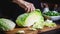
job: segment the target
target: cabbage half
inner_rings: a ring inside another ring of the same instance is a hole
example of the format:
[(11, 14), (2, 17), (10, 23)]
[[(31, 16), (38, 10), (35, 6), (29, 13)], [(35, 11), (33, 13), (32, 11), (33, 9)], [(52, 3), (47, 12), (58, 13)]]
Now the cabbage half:
[(29, 13), (25, 13), (21, 15), (18, 16), (16, 20), (16, 22), (18, 26), (29, 27), (38, 22), (40, 23), (44, 21), (44, 19), (42, 15), (40, 10), (38, 9), (36, 9), (36, 10)]
[(8, 19), (2, 18), (0, 18), (0, 29), (1, 29), (5, 31), (9, 31), (14, 29), (15, 27), (15, 23), (12, 21)]

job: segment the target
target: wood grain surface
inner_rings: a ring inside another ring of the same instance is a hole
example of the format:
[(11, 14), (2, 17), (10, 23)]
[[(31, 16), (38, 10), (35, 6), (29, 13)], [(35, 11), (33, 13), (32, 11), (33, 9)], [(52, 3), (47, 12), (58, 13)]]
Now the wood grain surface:
[(25, 32), (25, 34), (37, 34), (38, 32), (42, 32), (40, 33), (44, 32), (56, 29), (59, 29), (60, 27), (60, 25), (56, 25), (58, 26), (54, 28), (50, 28), (46, 27), (44, 29), (40, 30), (32, 31), (28, 29), (30, 28), (16, 28), (12, 31), (9, 31), (5, 33), (8, 34), (16, 34), (16, 32), (20, 30), (24, 30)]

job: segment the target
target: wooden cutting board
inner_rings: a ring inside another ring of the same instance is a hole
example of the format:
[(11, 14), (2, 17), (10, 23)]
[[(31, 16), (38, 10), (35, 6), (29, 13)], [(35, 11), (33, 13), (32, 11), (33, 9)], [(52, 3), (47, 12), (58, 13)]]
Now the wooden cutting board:
[(16, 32), (20, 30), (24, 30), (25, 32), (25, 34), (37, 34), (38, 32), (38, 31), (42, 33), (42, 32), (51, 31), (49, 30), (59, 29), (60, 27), (60, 25), (56, 25), (58, 26), (54, 28), (50, 28), (46, 27), (44, 29), (40, 30), (32, 31), (27, 28), (16, 28), (12, 31), (9, 31), (5, 33), (8, 34), (16, 34)]

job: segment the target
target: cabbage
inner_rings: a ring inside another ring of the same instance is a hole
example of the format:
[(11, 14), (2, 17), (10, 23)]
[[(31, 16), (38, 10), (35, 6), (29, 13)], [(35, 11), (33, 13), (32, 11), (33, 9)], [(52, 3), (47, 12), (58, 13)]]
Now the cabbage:
[(43, 29), (44, 27), (44, 23), (42, 22), (39, 22), (35, 23), (32, 27), (32, 28), (39, 29)]
[(42, 15), (41, 11), (38, 9), (36, 9), (36, 10), (29, 13), (25, 13), (21, 15), (18, 16), (16, 20), (17, 25), (21, 27), (28, 27), (32, 26), (33, 29), (43, 29), (45, 26), (50, 27), (56, 27), (56, 24), (49, 20), (44, 21), (44, 17)]
[(12, 21), (8, 19), (2, 18), (0, 18), (0, 29), (1, 29), (5, 31), (9, 31), (14, 29), (15, 25), (16, 24)]
[(18, 26), (29, 27), (38, 22), (43, 22), (44, 20), (43, 16), (42, 15), (40, 10), (38, 9), (36, 9), (36, 10), (29, 13), (25, 13), (21, 15), (18, 16), (16, 20), (16, 22)]
[(45, 23), (44, 26), (51, 27), (52, 28), (58, 26), (52, 21), (47, 19), (44, 23)]
[(24, 14), (18, 16), (17, 20), (16, 21), (17, 24), (22, 27), (23, 25), (24, 27), (26, 23), (25, 22), (25, 21), (28, 16), (28, 13), (24, 13)]

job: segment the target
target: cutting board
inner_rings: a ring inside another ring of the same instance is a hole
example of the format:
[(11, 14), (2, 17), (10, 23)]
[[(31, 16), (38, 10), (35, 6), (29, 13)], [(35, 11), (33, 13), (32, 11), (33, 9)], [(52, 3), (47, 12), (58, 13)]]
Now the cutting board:
[(8, 34), (16, 34), (16, 32), (20, 30), (24, 30), (25, 32), (25, 34), (37, 34), (38, 32), (42, 32), (40, 33), (45, 32), (52, 30), (59, 29), (60, 27), (60, 25), (57, 24), (57, 27), (53, 28), (44, 27), (44, 29), (40, 30), (32, 31), (28, 29), (30, 28), (16, 28), (12, 31), (9, 31), (5, 33)]

